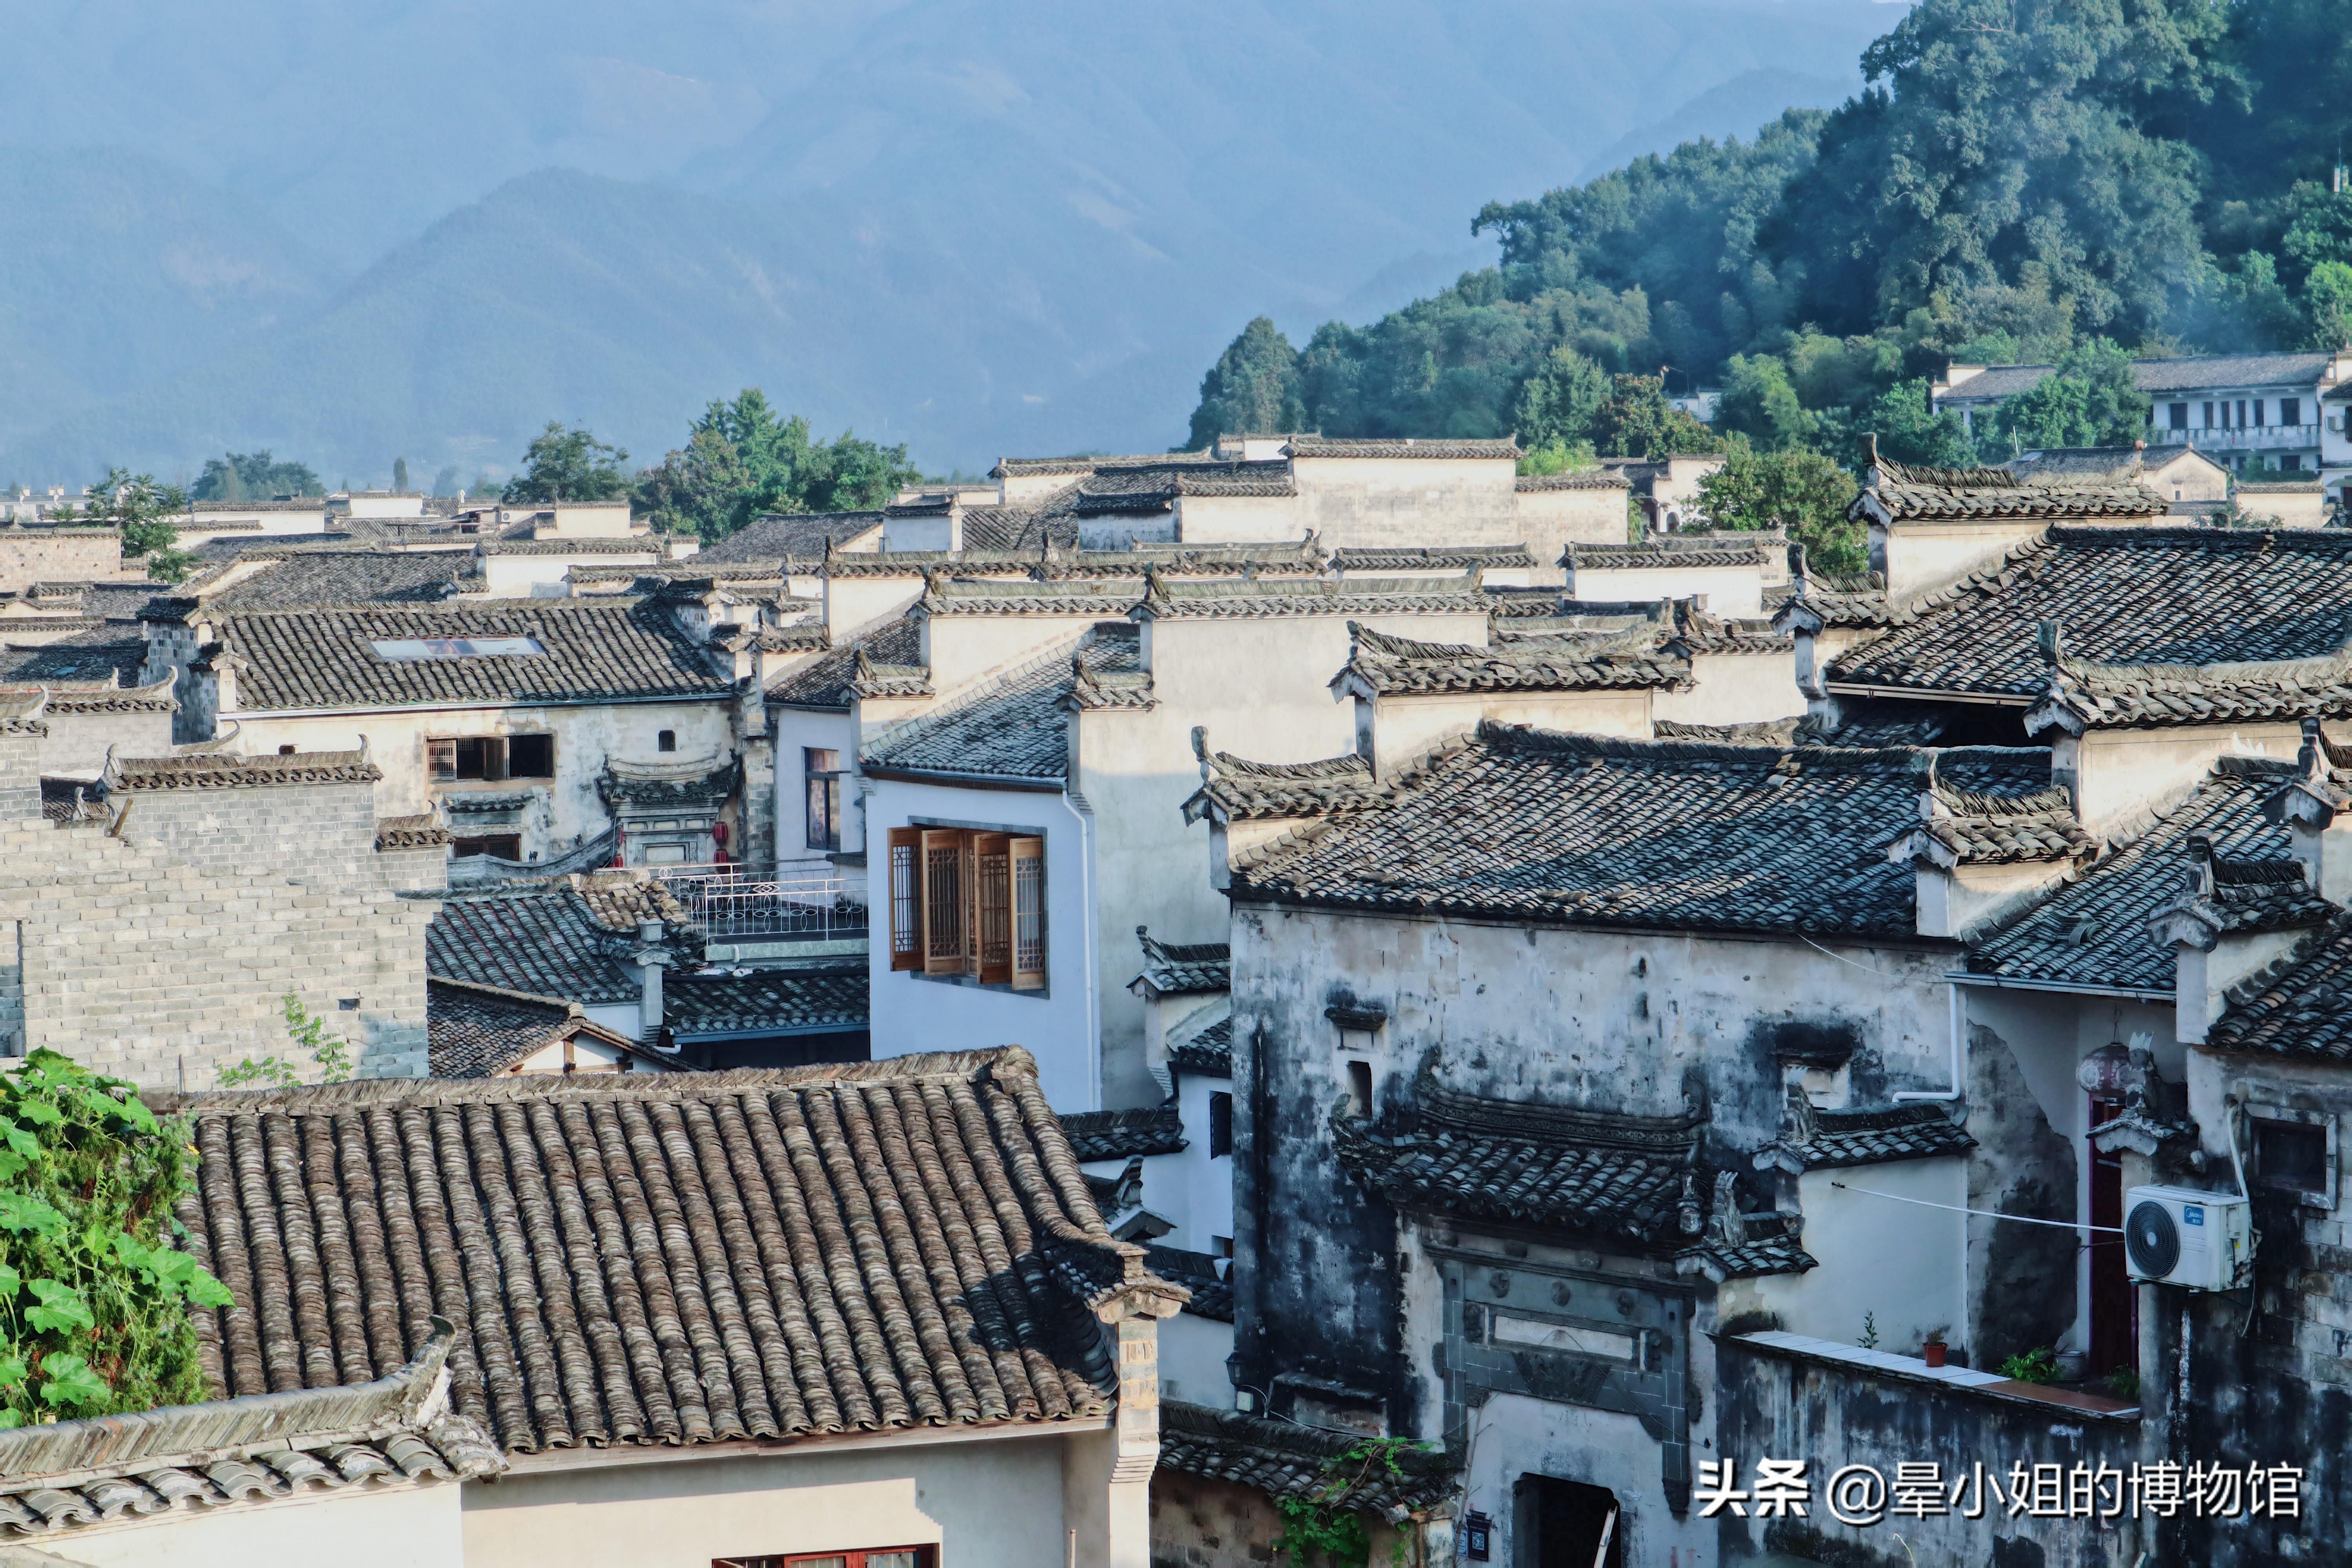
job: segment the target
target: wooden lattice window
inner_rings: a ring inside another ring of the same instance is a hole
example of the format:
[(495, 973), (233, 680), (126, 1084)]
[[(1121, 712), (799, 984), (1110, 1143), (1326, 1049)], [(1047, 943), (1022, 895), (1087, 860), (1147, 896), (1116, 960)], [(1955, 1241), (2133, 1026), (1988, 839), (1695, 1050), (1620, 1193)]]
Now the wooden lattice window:
[(994, 830), (906, 827), (889, 829), (887, 876), (891, 969), (957, 977), (1022, 990), (1041, 990), (1046, 985), (1045, 887), (1043, 838)]

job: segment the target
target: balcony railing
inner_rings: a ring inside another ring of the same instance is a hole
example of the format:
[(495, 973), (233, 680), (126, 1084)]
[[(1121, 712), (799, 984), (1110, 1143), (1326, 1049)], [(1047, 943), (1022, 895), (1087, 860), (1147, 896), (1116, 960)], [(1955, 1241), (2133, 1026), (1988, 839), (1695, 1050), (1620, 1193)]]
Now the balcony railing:
[(661, 881), (685, 907), (690, 918), (712, 938), (767, 937), (816, 942), (866, 937), (868, 915), (864, 903), (831, 862), (818, 860), (760, 866), (743, 864), (660, 866), (642, 868)]
[(2309, 448), (2320, 446), (2321, 426), (2315, 422), (2293, 426), (2174, 428), (2159, 424), (2151, 427), (2148, 438), (2151, 445), (2192, 445), (2200, 449), (2237, 451)]

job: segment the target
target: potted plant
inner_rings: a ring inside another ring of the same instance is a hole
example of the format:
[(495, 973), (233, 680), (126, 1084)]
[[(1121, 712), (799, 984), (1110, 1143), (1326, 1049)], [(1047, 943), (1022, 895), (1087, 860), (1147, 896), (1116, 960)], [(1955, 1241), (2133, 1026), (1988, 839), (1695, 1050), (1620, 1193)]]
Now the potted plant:
[(1948, 1331), (1942, 1328), (1929, 1330), (1926, 1336), (1922, 1352), (1925, 1363), (1930, 1369), (1946, 1367), (1948, 1355), (1947, 1334)]

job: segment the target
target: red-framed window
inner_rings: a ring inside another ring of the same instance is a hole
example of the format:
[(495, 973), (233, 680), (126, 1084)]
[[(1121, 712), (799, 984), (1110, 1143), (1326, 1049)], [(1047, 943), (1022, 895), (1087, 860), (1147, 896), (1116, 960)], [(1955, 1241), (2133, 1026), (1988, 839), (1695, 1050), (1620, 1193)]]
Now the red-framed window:
[(712, 1568), (938, 1568), (936, 1548), (929, 1546), (900, 1547), (795, 1554), (756, 1554), (713, 1560)]

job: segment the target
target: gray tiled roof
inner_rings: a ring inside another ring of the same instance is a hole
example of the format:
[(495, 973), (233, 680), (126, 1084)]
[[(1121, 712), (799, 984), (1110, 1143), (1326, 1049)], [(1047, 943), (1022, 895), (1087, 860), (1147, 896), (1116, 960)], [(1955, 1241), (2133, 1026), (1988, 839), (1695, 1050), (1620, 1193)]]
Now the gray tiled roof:
[(2343, 651), (2315, 658), (2207, 665), (2105, 664), (2063, 657), (2052, 668), (2048, 690), (2026, 717), (2030, 731), (2049, 722), (2076, 734), (2089, 729), (2336, 717), (2352, 711), (2352, 640)]
[(1368, 759), (1354, 753), (1301, 763), (1260, 763), (1221, 752), (1208, 755), (1209, 777), (1183, 807), (1188, 821), (1201, 819), (1212, 805), (1230, 820), (1329, 816), (1357, 806), (1376, 805), (1383, 802)]
[(1333, 552), (1333, 563), (1343, 572), (1371, 573), (1407, 571), (1433, 571), (1452, 573), (1489, 568), (1531, 568), (1538, 564), (1524, 544), (1487, 545), (1348, 547)]
[(974, 581), (933, 577), (914, 609), (921, 615), (946, 616), (988, 615), (1048, 615), (1108, 617), (1123, 616), (1144, 596), (1140, 568), (1129, 578), (1103, 581), (1089, 577), (1060, 581)]
[(2000, 466), (2021, 480), (2039, 485), (2053, 485), (2078, 480), (2095, 480), (2105, 483), (2136, 482), (2147, 469), (2145, 449), (2132, 447), (2049, 447), (2021, 454)]
[(2352, 535), (2320, 530), (2241, 531), (2173, 527), (2120, 529), (2059, 527), (1916, 608), (1906, 623), (1839, 657), (1827, 671), (1830, 682), (2000, 695), (2029, 701), (2044, 691), (2050, 670), (2040, 651), (2040, 623), (2059, 621), (2066, 655), (2088, 662), (2126, 665), (2203, 665), (2323, 657), (2339, 652), (2352, 620)]
[[(247, 662), (237, 680), (237, 706), (248, 710), (569, 701), (669, 696), (726, 697), (733, 687), (658, 610), (632, 597), (495, 601), (415, 610), (369, 606), (229, 615), (219, 625), (225, 647)], [(535, 638), (546, 650), (540, 656), (388, 660), (370, 646), (378, 639)]]
[(1879, 1163), (1964, 1153), (1977, 1142), (1939, 1104), (1929, 1103), (1824, 1110), (1811, 1106), (1801, 1089), (1790, 1086), (1789, 1119), (1780, 1139), (1754, 1156), (1759, 1170), (1777, 1164), (1794, 1172)]
[(1139, 980), (1163, 995), (1228, 991), (1231, 982), (1231, 948), (1226, 942), (1183, 944), (1163, 942), (1150, 936), (1147, 927), (1138, 926), (1136, 934), (1144, 958)]
[[(2204, 389), (2278, 384), (2315, 386), (2326, 373), (2331, 356), (2324, 352), (2199, 356), (2135, 361), (2132, 369), (2136, 389), (2152, 395)], [(1959, 401), (2004, 398), (2032, 388), (2055, 369), (2045, 365), (1993, 365), (1951, 390), (1947, 398)]]
[(821, 657), (792, 669), (767, 689), (767, 700), (792, 706), (845, 711), (849, 709), (860, 651), (865, 652), (875, 665), (889, 667), (914, 667), (920, 658), (920, 628), (915, 622), (901, 617), (859, 637), (841, 643)]
[(1515, 461), (1522, 455), (1515, 437), (1496, 439), (1431, 438), (1330, 438), (1297, 435), (1288, 439), (1287, 449), (1293, 458), (1370, 458), (1490, 459), (1506, 458)]
[(440, 604), (457, 595), (471, 579), (478, 587), (478, 563), (470, 552), (392, 552), (352, 550), (289, 554), (215, 593), (207, 593), (203, 582), (182, 584), (181, 592), (197, 592), (208, 610), (219, 614), (368, 604)]
[(1748, 533), (1725, 532), (1692, 536), (1661, 535), (1641, 543), (1598, 543), (1570, 542), (1559, 563), (1578, 570), (1716, 568), (1760, 565), (1787, 549), (1787, 540), (1778, 533)]
[(1192, 1295), (1183, 1310), (1197, 1316), (1229, 1323), (1234, 1321), (1234, 1304), (1230, 1284), (1217, 1273), (1214, 1259), (1202, 1253), (1147, 1243), (1146, 1262), (1155, 1274), (1183, 1286)]
[(1097, 1311), (1170, 1309), (1182, 1299), (1105, 1230), (1024, 1050), (1008, 1048), (799, 1069), (514, 1076), (470, 1080), (374, 1079), (303, 1089), (157, 1097), (160, 1108), (189, 1116), (199, 1190), (179, 1208), (196, 1251), (234, 1295), (234, 1306), (201, 1317), (231, 1394), (362, 1381), (406, 1354), (404, 1340), (430, 1310), (467, 1325), (450, 1355), (452, 1403), (511, 1452), (586, 1446), (697, 1444), (826, 1433), (1087, 1420), (1112, 1408), (1117, 1375)]
[(2050, 485), (2028, 483), (2006, 469), (1991, 468), (1956, 469), (1909, 466), (1877, 458), (1866, 476), (1871, 480), (1848, 509), (1853, 519), (1879, 512), (1895, 521), (1950, 521), (2153, 517), (2165, 511), (2165, 503), (2151, 489), (2134, 483), (2096, 486), (2077, 480)]
[[(1147, 568), (1172, 577), (1239, 578), (1253, 575), (1319, 576), (1331, 560), (1311, 534), (1297, 542), (1182, 545), (1144, 544), (1118, 550), (1047, 550), (1025, 555), (1031, 575), (1039, 582), (1084, 577), (1108, 578), (1141, 577)], [(962, 559), (967, 564), (987, 557), (968, 548)]]
[(1296, 494), (1286, 460), (1204, 462), (1191, 460), (1132, 465), (1103, 466), (1079, 480), (1072, 510), (1082, 515), (1091, 511), (1129, 510), (1137, 505), (1163, 505), (1181, 496), (1285, 497)]
[[(75, 1549), (74, 1539), (87, 1526), (140, 1521), (181, 1511), (203, 1511), (340, 1491), (364, 1493), (495, 1475), (507, 1466), (487, 1432), (470, 1416), (446, 1409), (438, 1395), (454, 1334), (447, 1319), (431, 1316), (409, 1328), (417, 1343), (415, 1359), (372, 1381), (274, 1392), (81, 1420), (30, 1425), (0, 1435), (0, 1535)], [(35, 1552), (21, 1560), (52, 1564), (64, 1560)]]
[(1408, 613), (1484, 614), (1489, 606), (1471, 574), (1459, 577), (1351, 579), (1344, 582), (1318, 579), (1294, 579), (1190, 582), (1171, 580), (1154, 574), (1148, 580), (1148, 592), (1131, 614), (1150, 618), (1258, 618), (1300, 615), (1354, 616)]
[[(133, 687), (146, 658), (147, 644), (135, 629), (113, 626), (95, 628), (37, 645), (12, 645), (0, 641), (0, 686), (21, 687), (59, 683), (113, 683), (118, 687)], [(0, 620), (0, 639), (27, 627)]]
[(2205, 1044), (2210, 1049), (2260, 1056), (2341, 1063), (2352, 1060), (2352, 917), (2338, 915), (2325, 931), (2298, 945), (2292, 956), (2234, 987), (2222, 1015), (2210, 1027)]
[(1631, 480), (1621, 471), (1611, 468), (1544, 476), (1521, 476), (1516, 481), (1515, 488), (1518, 492), (1527, 493), (1564, 490), (1610, 490), (1631, 491)]
[(1606, 1239), (1727, 1275), (1797, 1271), (1814, 1266), (1789, 1237), (1758, 1231), (1753, 1257), (1704, 1257), (1711, 1248), (1686, 1226), (1714, 1192), (1714, 1177), (1698, 1152), (1704, 1116), (1648, 1117), (1474, 1096), (1443, 1089), (1424, 1068), (1402, 1129), (1385, 1134), (1368, 1118), (1334, 1117), (1331, 1124), (1339, 1161), (1357, 1179), (1398, 1208), (1441, 1211), (1471, 1218), (1539, 1226)]
[(1441, 1453), (1409, 1447), (1395, 1451), (1397, 1471), (1381, 1463), (1346, 1462), (1342, 1458), (1363, 1445), (1359, 1435), (1266, 1419), (1176, 1400), (1160, 1405), (1160, 1467), (1179, 1474), (1249, 1488), (1277, 1500), (1315, 1501), (1330, 1510), (1392, 1517), (1418, 1514), (1454, 1494), (1456, 1467)]
[(673, 970), (664, 986), (664, 1023), (677, 1036), (774, 1028), (834, 1027), (847, 1030), (866, 1027), (869, 1020), (869, 975), (862, 960), (824, 969), (754, 970), (742, 973)]
[(546, 1046), (575, 1032), (588, 1032), (623, 1047), (626, 1043), (582, 1018), (579, 1004), (465, 983), (431, 978), (426, 984), (430, 1071), (434, 1078), (484, 1078), (502, 1073)]
[(1964, 965), (1969, 972), (1990, 976), (2169, 993), (2175, 983), (2175, 951), (2151, 935), (2148, 921), (2177, 900), (2188, 865), (2187, 837), (2202, 833), (2226, 857), (2260, 859), (2282, 858), (2289, 847), (2286, 828), (2265, 819), (2262, 806), (2294, 777), (2293, 763), (2260, 759), (2222, 758), (2185, 798), (2169, 805), (2137, 831), (2116, 831), (2105, 854), (2037, 905), (1971, 948)]
[(1822, 934), (1912, 934), (1916, 930), (1914, 872), (1885, 859), (1887, 841), (1916, 815), (1930, 754), (1946, 781), (1981, 794), (2027, 794), (2048, 786), (2048, 752), (1979, 747), (1927, 752), (1634, 741), (1545, 732), (1486, 721), (1473, 739), (1433, 752), (1417, 769), (1328, 822), (1316, 822), (1235, 858), (1232, 894), (1241, 900), (1615, 926)]
[(1929, 813), (1911, 843), (1908, 858), (1927, 858), (1940, 866), (2015, 864), (2086, 859), (2097, 851), (2097, 843), (2076, 817), (2070, 792), (2059, 786), (2022, 795), (1977, 795), (1934, 782), (1923, 797)]
[(1810, 570), (1795, 578), (1791, 595), (1774, 615), (1774, 626), (1784, 629), (1808, 622), (1816, 629), (1832, 626), (1878, 629), (1902, 624), (1910, 617), (1889, 601), (1883, 576), (1877, 574), (1837, 575)]
[[(1026, 663), (941, 700), (932, 710), (886, 731), (867, 745), (863, 763), (866, 768), (1041, 780), (1061, 780), (1067, 772), (1068, 730), (1064, 705), (1137, 706), (1149, 704), (1148, 677), (1141, 674), (1139, 629), (1129, 623), (1108, 621), (1059, 642)], [(1079, 658), (1087, 668), (1083, 679), (1073, 662)]]
[(1061, 1125), (1075, 1156), (1085, 1163), (1179, 1152), (1186, 1146), (1180, 1113), (1173, 1104), (1142, 1109), (1074, 1113), (1061, 1118)]
[(1075, 476), (1089, 473), (1100, 468), (1168, 464), (1186, 461), (1205, 464), (1216, 462), (1213, 448), (1205, 448), (1198, 452), (1157, 454), (1075, 456), (1060, 458), (1001, 459), (990, 471), (990, 478), (1070, 475)]
[(1168, 1055), (1171, 1068), (1206, 1076), (1231, 1078), (1233, 1074), (1232, 1043), (1233, 1018), (1228, 1015), (1196, 1035), (1170, 1047)]
[(881, 510), (828, 513), (797, 514), (764, 514), (755, 518), (736, 532), (700, 550), (687, 564), (698, 565), (772, 561), (787, 557), (814, 559), (823, 557), (828, 542), (838, 545), (880, 526), (885, 518)]
[(1595, 637), (1516, 637), (1486, 647), (1430, 643), (1383, 633), (1350, 620), (1350, 658), (1332, 682), (1334, 689), (1360, 690), (1385, 697), (1494, 690), (1548, 691), (1621, 689), (1686, 690), (1691, 679), (1688, 662), (1662, 653), (1650, 631)]
[(475, 891), (453, 889), (428, 927), (426, 954), (428, 974), (588, 1005), (637, 1002), (643, 986), (617, 956), (628, 942), (625, 932), (600, 920), (584, 896), (567, 880), (554, 882), (503, 884)]
[(110, 756), (105, 777), (110, 792), (205, 790), (250, 786), (374, 784), (383, 777), (364, 746), (353, 751), (301, 752), (249, 756), (223, 752), (186, 753), (153, 758)]
[(453, 836), (434, 813), (428, 812), (400, 816), (378, 818), (375, 825), (374, 847), (380, 851), (437, 848), (446, 848), (453, 841)]
[[(963, 538), (967, 550), (1033, 551), (1047, 547), (1076, 549), (1078, 536), (1075, 515), (1061, 507), (1048, 512), (1044, 503), (1020, 507), (968, 507), (963, 514)], [(1075, 499), (1076, 486), (1072, 486), (1069, 498)]]

